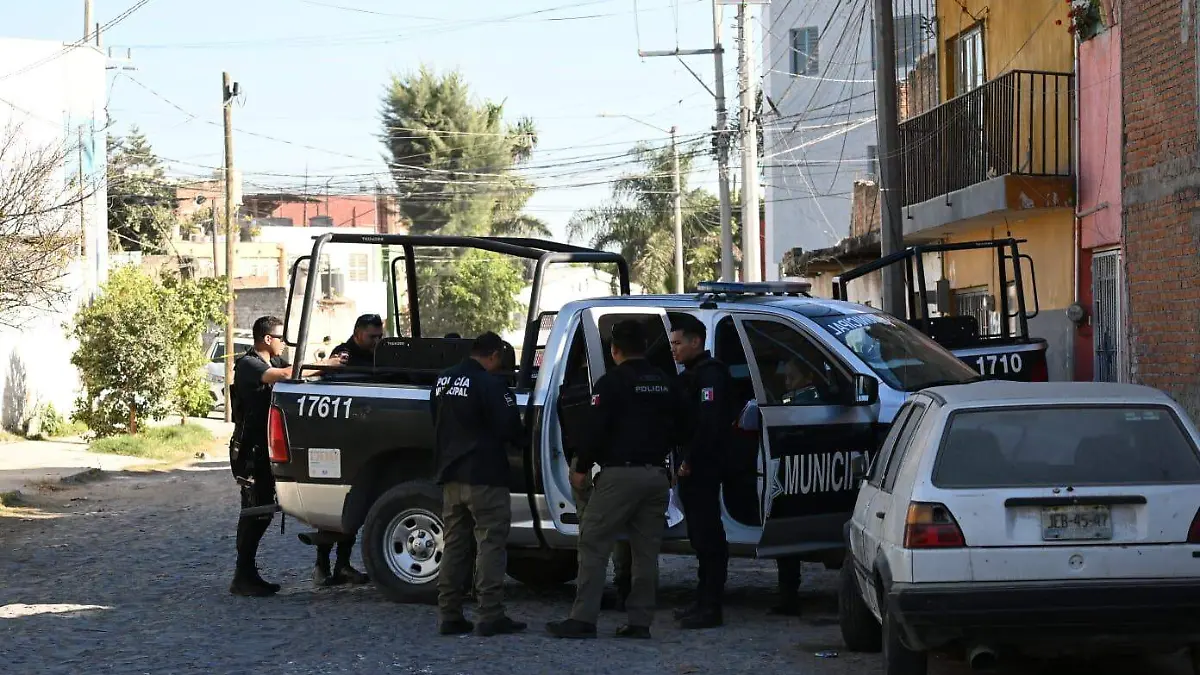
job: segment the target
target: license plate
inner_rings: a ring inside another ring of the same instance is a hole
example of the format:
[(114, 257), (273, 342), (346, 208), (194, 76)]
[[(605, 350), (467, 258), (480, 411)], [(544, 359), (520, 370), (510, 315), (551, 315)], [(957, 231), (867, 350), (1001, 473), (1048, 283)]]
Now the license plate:
[(1065, 541), (1108, 540), (1112, 539), (1111, 507), (1107, 505), (1070, 505), (1066, 506), (1043, 507), (1042, 514), (1043, 540), (1049, 541), (1060, 540)]
[(308, 452), (308, 473), (311, 478), (341, 478), (340, 449), (310, 448)]

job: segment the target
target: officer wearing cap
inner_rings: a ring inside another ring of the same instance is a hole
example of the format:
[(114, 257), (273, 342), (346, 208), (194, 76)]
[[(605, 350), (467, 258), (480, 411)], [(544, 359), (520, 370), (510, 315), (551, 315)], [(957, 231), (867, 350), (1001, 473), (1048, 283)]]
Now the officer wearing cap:
[(640, 323), (626, 320), (613, 326), (610, 351), (617, 366), (598, 380), (593, 392), (589, 431), (570, 479), (578, 489), (597, 463), (602, 469), (593, 478), (592, 493), (581, 523), (577, 593), (568, 619), (546, 624), (548, 633), (563, 638), (594, 638), (606, 579), (607, 563), (618, 535), (627, 531), (632, 559), (630, 592), (627, 599), (628, 623), (617, 630), (616, 637), (649, 639), (655, 604), (658, 562), (671, 480), (664, 463), (676, 439), (681, 406), (670, 376), (644, 359), (647, 346), (644, 329)]
[(729, 556), (728, 544), (722, 520), (720, 493), (738, 410), (732, 402), (731, 391), (732, 378), (727, 366), (713, 358), (705, 348), (706, 328), (700, 320), (687, 314), (672, 323), (671, 348), (675, 361), (685, 367), (680, 379), (679, 390), (684, 403), (686, 432), (683, 439), (678, 473), (680, 496), (683, 502), (690, 544), (697, 554), (698, 578), (696, 597), (693, 605), (675, 613), (683, 629), (715, 628), (723, 623), (722, 606)]

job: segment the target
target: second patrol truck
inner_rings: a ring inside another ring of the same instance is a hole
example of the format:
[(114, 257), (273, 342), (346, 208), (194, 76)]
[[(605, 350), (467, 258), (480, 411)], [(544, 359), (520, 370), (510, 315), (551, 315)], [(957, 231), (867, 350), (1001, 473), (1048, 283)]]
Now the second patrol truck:
[[(308, 277), (297, 321), (290, 305), (285, 330), (295, 348), (294, 379), (275, 385), (269, 420), (269, 446), (281, 508), (287, 514), (328, 533), (360, 531), (364, 559), (372, 579), (391, 600), (428, 601), (434, 598), (444, 545), (440, 489), (434, 484), (433, 433), (428, 401), (437, 373), (467, 357), (471, 340), (422, 336), (414, 250), (425, 247), (482, 249), (529, 260), (533, 269), (530, 306), (519, 360), (504, 376), (515, 390), (527, 430), (524, 444), (509, 449), (512, 520), (508, 573), (519, 581), (539, 585), (569, 582), (576, 574), (575, 546), (579, 521), (567, 473), (578, 443), (580, 411), (589, 404), (593, 384), (613, 365), (607, 344), (614, 324), (630, 318), (645, 323), (651, 343), (648, 359), (668, 372), (675, 372), (667, 336), (673, 317), (692, 314), (708, 327), (708, 349), (731, 368), (738, 403), (757, 401), (761, 431), (737, 435), (722, 496), (724, 520), (733, 555), (766, 557), (795, 556), (836, 567), (844, 557), (843, 528), (854, 506), (861, 471), (868, 469), (898, 407), (910, 393), (930, 386), (971, 381), (979, 375), (949, 351), (903, 321), (861, 305), (808, 297), (806, 283), (704, 284), (692, 295), (630, 296), (627, 262), (617, 254), (528, 239), (326, 234), (315, 239), (312, 255), (295, 262), (292, 278)], [(314, 277), (295, 273), (306, 260), (321, 260), (323, 246), (340, 243), (384, 245), (404, 250), (392, 263), (393, 277), (407, 279), (409, 337), (388, 337), (378, 347), (373, 368), (343, 369), (317, 382), (299, 378), (314, 302)], [(545, 268), (556, 263), (612, 264), (622, 295), (569, 302), (556, 312), (538, 311)], [(666, 550), (689, 551), (679, 498), (672, 493), (667, 518)], [(810, 389), (805, 396), (793, 395), (800, 386)]]

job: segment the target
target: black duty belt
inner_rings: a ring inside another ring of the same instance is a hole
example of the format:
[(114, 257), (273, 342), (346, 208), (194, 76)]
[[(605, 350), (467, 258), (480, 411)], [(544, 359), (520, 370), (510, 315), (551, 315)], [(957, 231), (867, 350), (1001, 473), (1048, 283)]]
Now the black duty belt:
[(627, 468), (640, 467), (657, 468), (666, 469), (665, 463), (659, 462), (647, 462), (630, 461), (626, 462), (609, 462), (601, 463), (601, 468), (625, 467)]

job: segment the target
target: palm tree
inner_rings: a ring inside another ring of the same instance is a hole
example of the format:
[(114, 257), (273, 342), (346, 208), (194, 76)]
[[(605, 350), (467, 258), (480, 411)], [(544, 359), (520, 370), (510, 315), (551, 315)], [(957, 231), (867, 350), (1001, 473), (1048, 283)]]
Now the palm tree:
[[(670, 149), (638, 145), (630, 153), (642, 165), (639, 172), (624, 176), (614, 182), (609, 201), (598, 207), (576, 212), (568, 223), (568, 232), (571, 239), (584, 239), (594, 248), (618, 251), (630, 262), (632, 280), (651, 292), (664, 292), (675, 286), (672, 159)], [(698, 282), (717, 278), (719, 274), (720, 252), (719, 200), (705, 189), (689, 189), (687, 185), (693, 158), (699, 154), (698, 146), (690, 146), (680, 153), (679, 164), (685, 264), (684, 289), (694, 289)], [(735, 218), (734, 226), (736, 242), (738, 226)]]

